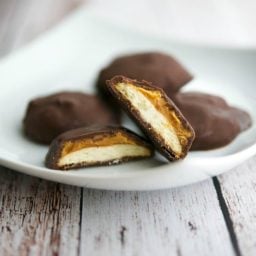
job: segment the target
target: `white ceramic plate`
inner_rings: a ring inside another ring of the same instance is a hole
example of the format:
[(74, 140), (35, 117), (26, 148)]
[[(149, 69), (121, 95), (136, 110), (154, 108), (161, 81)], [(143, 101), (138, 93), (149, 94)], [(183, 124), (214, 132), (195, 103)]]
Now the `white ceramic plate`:
[(89, 168), (66, 172), (56, 171), (45, 168), (43, 163), (47, 148), (33, 143), (22, 136), (22, 120), (27, 103), (31, 98), (65, 89), (74, 90), (94, 91), (93, 84), (99, 70), (103, 66), (116, 55), (131, 52), (151, 50), (161, 50), (177, 56), (195, 75), (197, 79), (187, 86), (186, 90), (197, 89), (222, 95), (231, 103), (247, 110), (251, 113), (255, 124), (256, 116), (255, 111), (256, 103), (255, 94), (256, 76), (255, 72), (256, 60), (256, 52), (243, 50), (225, 50), (210, 48), (201, 48), (193, 46), (176, 44), (168, 41), (162, 41), (121, 30), (103, 23), (92, 17), (83, 9), (76, 12), (63, 23), (29, 45), (1, 61), (0, 66), (0, 84), (1, 88), (0, 101), (0, 164), (27, 174), (63, 183), (94, 188), (117, 190), (149, 190), (176, 187), (200, 181), (228, 170), (244, 161), (256, 153), (256, 129), (255, 125), (249, 130), (241, 135), (229, 146), (216, 150), (190, 153), (185, 160), (174, 163), (168, 163), (159, 156), (154, 159), (129, 163), (111, 167), (105, 167)]

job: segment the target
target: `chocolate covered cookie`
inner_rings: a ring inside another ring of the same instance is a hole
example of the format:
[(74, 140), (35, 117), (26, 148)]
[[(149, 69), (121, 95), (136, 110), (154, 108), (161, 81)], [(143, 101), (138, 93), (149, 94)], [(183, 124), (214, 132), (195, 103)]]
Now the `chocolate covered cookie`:
[(133, 160), (136, 160), (151, 157), (153, 154), (153, 148), (147, 141), (129, 130), (121, 127), (92, 127), (90, 128), (80, 128), (66, 132), (57, 137), (52, 143), (48, 152), (45, 163), (48, 168), (55, 169), (65, 170), (91, 166), (110, 165), (117, 164)]
[(175, 96), (174, 101), (176, 104), (195, 130), (195, 139), (192, 146), (192, 150), (206, 150), (218, 148), (228, 144), (241, 132), (249, 128), (252, 123), (250, 116), (247, 112), (237, 108), (229, 106), (225, 100), (220, 97), (203, 93), (195, 92), (189, 92), (187, 93), (179, 93)]
[(119, 124), (120, 119), (119, 115), (97, 96), (76, 92), (63, 92), (35, 99), (28, 104), (24, 120), (24, 129), (25, 133), (30, 139), (40, 143), (48, 144), (56, 137), (60, 134), (66, 131), (83, 126), (100, 125), (106, 125)]
[(105, 81), (117, 75), (122, 75), (131, 78), (131, 79), (144, 80), (151, 82), (155, 85), (163, 89), (168, 96), (170, 97), (176, 92), (184, 85), (192, 79), (192, 75), (175, 59), (171, 56), (162, 53), (156, 52), (150, 52), (146, 53), (143, 53), (119, 57), (114, 60), (105, 68), (100, 72), (97, 82), (97, 85), (100, 91), (104, 94), (106, 93)]
[(150, 139), (158, 150), (168, 159), (172, 161), (185, 157), (194, 139), (194, 131), (188, 122), (170, 99), (166, 95), (163, 90), (152, 86), (145, 81), (141, 82), (135, 81), (122, 76), (117, 76), (107, 81), (107, 87), (110, 92), (116, 99), (120, 105), (134, 120), (141, 128)]

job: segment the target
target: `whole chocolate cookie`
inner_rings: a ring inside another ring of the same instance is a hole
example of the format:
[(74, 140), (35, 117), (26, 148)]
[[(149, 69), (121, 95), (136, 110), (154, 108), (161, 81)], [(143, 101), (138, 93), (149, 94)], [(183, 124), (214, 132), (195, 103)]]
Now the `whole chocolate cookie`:
[(195, 139), (192, 145), (192, 150), (208, 150), (224, 146), (228, 144), (241, 132), (251, 127), (252, 121), (248, 113), (240, 109), (228, 105), (225, 100), (220, 97), (212, 95), (196, 92), (190, 92), (188, 93), (178, 93), (173, 100), (190, 123), (194, 129), (195, 133)]
[(98, 97), (94, 95), (90, 95), (78, 92), (61, 92), (59, 93), (35, 99), (30, 102), (27, 108), (24, 120), (24, 130), (26, 135), (31, 139), (37, 142), (47, 144), (60, 134), (66, 131), (84, 126), (99, 125), (111, 125), (120, 123), (120, 115), (114, 111), (104, 102)]
[(104, 94), (106, 94), (105, 86), (106, 86), (105, 82), (113, 77), (117, 75), (122, 75), (128, 77), (132, 79), (140, 80), (145, 80), (163, 89), (168, 96), (170, 97), (176, 92), (184, 85), (191, 80), (192, 80), (192, 76), (179, 62), (169, 55), (157, 52), (149, 52), (147, 53), (143, 53), (119, 57), (112, 61), (112, 63), (101, 71), (98, 78), (97, 82), (97, 86), (100, 91)]

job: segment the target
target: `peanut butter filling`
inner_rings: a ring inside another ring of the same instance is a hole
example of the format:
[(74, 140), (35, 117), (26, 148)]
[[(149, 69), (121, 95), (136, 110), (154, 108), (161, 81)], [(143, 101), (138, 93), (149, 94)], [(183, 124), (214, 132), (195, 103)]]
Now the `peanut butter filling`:
[(166, 104), (165, 100), (162, 97), (160, 92), (158, 91), (152, 91), (146, 90), (142, 88), (136, 88), (140, 91), (153, 103), (156, 109), (160, 112), (168, 119), (172, 126), (174, 128), (182, 146), (186, 145), (187, 141), (187, 138), (189, 138), (193, 135), (190, 130), (185, 127), (184, 127), (182, 123), (177, 115), (174, 110), (170, 110), (170, 109)]
[(92, 138), (86, 138), (81, 140), (75, 141), (66, 141), (61, 152), (61, 157), (63, 157), (67, 155), (76, 151), (78, 151), (84, 148), (93, 147), (98, 147), (109, 146), (118, 144), (137, 145), (136, 141), (122, 134), (122, 132), (117, 132), (119, 133), (114, 134), (111, 136), (97, 135)]

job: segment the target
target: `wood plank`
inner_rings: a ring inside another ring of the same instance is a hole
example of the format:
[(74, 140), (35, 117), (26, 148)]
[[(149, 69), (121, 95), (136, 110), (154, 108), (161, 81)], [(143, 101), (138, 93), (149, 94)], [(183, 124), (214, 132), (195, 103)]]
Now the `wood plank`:
[(220, 176), (219, 180), (224, 199), (228, 208), (230, 216), (232, 220), (232, 224), (235, 231), (239, 247), (242, 255), (250, 256), (254, 256), (256, 251), (256, 238), (255, 234), (256, 226), (256, 156), (249, 161), (238, 167), (232, 171)]
[(42, 180), (1, 168), (0, 183), (0, 221), (1, 225), (0, 234), (0, 255), (17, 255), (17, 251), (21, 255), (65, 255), (69, 256), (78, 254), (80, 213), (80, 199), (81, 189), (76, 187), (68, 186)]
[(211, 179), (205, 182), (191, 186), (171, 190), (148, 192), (117, 192), (97, 191), (84, 189), (83, 195), (83, 207), (80, 251), (82, 255), (109, 255), (113, 256), (118, 255), (178, 255), (209, 255), (209, 251), (213, 255), (235, 255), (219, 204)]

